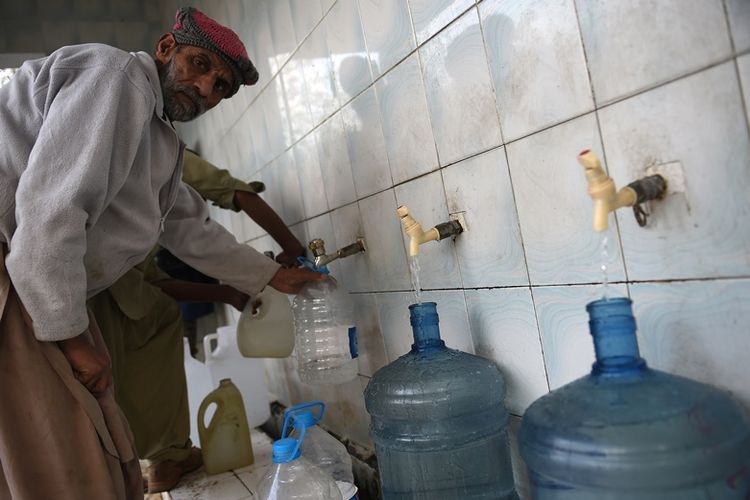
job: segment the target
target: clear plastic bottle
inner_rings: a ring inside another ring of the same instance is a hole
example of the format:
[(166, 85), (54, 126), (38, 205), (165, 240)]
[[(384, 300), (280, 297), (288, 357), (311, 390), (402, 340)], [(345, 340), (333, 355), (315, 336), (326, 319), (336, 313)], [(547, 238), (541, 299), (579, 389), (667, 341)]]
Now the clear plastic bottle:
[(257, 489), (256, 498), (260, 500), (343, 500), (337, 483), (320, 469), (304, 458), (300, 456), (300, 446), (305, 436), (303, 432), (299, 439), (284, 438), (273, 443), (273, 463), (266, 472)]
[[(318, 282), (308, 282), (296, 296), (292, 305), (295, 327), (295, 345), (299, 377), (302, 382), (312, 385), (339, 384), (356, 378), (358, 371), (356, 340), (356, 330), (353, 319), (353, 306), (346, 292), (341, 289), (333, 278)], [(327, 272), (324, 267), (320, 272)]]
[(199, 441), (198, 424), (198, 411), (201, 403), (208, 394), (212, 391), (213, 387), (210, 371), (206, 365), (192, 357), (190, 350), (190, 346), (187, 338), (184, 338), (184, 364), (188, 395), (188, 400), (190, 420), (190, 434), (191, 440), (195, 446), (200, 446)]
[(377, 371), (368, 383), (365, 393), (366, 408), (371, 416), (370, 432), (375, 445), (384, 498), (390, 500), (463, 500), (468, 499), (517, 500), (513, 478), (508, 439), (508, 414), (504, 406), (505, 383), (502, 375), (495, 364), (484, 358), (448, 348), (440, 338), (436, 303), (416, 303), (409, 307), (414, 338), (411, 351)]
[[(282, 431), (282, 437), (292, 433), (299, 435), (304, 431), (306, 436), (301, 448), (302, 456), (318, 466), (335, 480), (351, 484), (354, 483), (351, 458), (344, 444), (316, 425), (323, 417), (325, 407), (324, 403), (319, 401), (300, 405), (285, 410), (285, 419)], [(319, 407), (319, 413), (316, 417), (312, 410)]]
[[(264, 363), (261, 359), (247, 358), (243, 357), (239, 350), (235, 325), (219, 327), (216, 334), (205, 335), (204, 340), (204, 348), (206, 363), (210, 371), (214, 386), (218, 385), (219, 381), (226, 378), (232, 379), (242, 395), (249, 428), (260, 426), (270, 418), (270, 404), (265, 375)], [(217, 347), (212, 349), (211, 342), (217, 340)]]
[(639, 353), (631, 301), (625, 297), (593, 301), (586, 306), (597, 359), (590, 374), (557, 389), (535, 401), (526, 411), (519, 432), (519, 450), (529, 469), (533, 497), (538, 500), (739, 500), (750, 498), (750, 420), (743, 408), (726, 393), (709, 385), (649, 368)]

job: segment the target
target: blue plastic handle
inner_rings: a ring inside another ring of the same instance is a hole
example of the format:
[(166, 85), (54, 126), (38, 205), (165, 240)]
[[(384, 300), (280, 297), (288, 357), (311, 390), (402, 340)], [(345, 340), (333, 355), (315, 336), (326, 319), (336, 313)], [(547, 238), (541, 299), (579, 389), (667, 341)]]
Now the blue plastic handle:
[(285, 417), (281, 435), (281, 439), (282, 438), (286, 437), (286, 432), (290, 423), (291, 423), (294, 418), (294, 414), (302, 410), (309, 408), (319, 407), (320, 411), (319, 415), (315, 419), (316, 425), (323, 417), (325, 409), (325, 404), (321, 401), (312, 402), (303, 404), (286, 409), (284, 413)]

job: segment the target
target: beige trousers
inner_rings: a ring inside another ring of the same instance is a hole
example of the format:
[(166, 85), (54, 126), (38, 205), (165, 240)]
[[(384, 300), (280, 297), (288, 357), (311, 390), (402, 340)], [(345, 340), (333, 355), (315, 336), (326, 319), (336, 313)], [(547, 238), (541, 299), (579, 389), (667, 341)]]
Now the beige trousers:
[[(35, 338), (29, 317), (15, 292), (5, 268), (3, 251), (0, 255), (0, 374), (0, 500), (127, 500), (143, 498), (141, 472), (128, 424), (116, 403), (111, 388), (99, 397), (94, 397), (75, 377), (65, 357), (54, 342), (40, 342)], [(92, 317), (89, 339), (102, 354), (107, 355), (101, 335)]]

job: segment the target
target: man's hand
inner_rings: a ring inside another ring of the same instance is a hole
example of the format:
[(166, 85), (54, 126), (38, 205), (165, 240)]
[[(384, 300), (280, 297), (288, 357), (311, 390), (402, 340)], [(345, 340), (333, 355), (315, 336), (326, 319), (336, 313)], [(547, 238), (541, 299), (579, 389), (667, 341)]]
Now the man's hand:
[(242, 292), (231, 287), (227, 287), (231, 289), (231, 296), (228, 302), (230, 304), (239, 311), (243, 311), (247, 304), (249, 300), (250, 296)]
[(289, 294), (296, 294), (302, 287), (306, 283), (310, 281), (326, 281), (327, 275), (309, 270), (304, 268), (294, 268), (288, 269), (284, 268), (280, 268), (268, 284), (277, 290)]
[(58, 342), (58, 345), (72, 368), (75, 376), (92, 394), (98, 395), (104, 392), (112, 383), (112, 374), (110, 361), (104, 356), (97, 352), (94, 347), (85, 336), (85, 333), (78, 336)]
[(288, 252), (284, 251), (276, 256), (275, 261), (281, 265), (286, 268), (298, 267), (299, 265), (297, 258), (304, 255), (304, 248), (300, 246), (299, 251)]

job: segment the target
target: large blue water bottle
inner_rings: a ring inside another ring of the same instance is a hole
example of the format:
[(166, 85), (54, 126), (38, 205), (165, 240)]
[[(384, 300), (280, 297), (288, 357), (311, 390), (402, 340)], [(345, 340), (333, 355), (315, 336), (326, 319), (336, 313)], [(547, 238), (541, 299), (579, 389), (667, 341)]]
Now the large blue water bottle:
[(520, 451), (530, 471), (533, 496), (536, 500), (717, 500), (750, 498), (750, 421), (740, 405), (724, 392), (705, 384), (648, 368), (639, 354), (630, 300), (626, 298), (592, 301), (587, 307), (590, 329), (595, 344), (596, 358), (591, 373), (540, 398), (527, 409), (519, 433)]
[(384, 499), (462, 500), (467, 499), (516, 499), (507, 437), (508, 415), (504, 407), (505, 384), (499, 369), (489, 360), (446, 347), (440, 336), (435, 302), (410, 305), (414, 342), (411, 351), (375, 373), (365, 391), (366, 406), (371, 418), (370, 432), (375, 445)]

